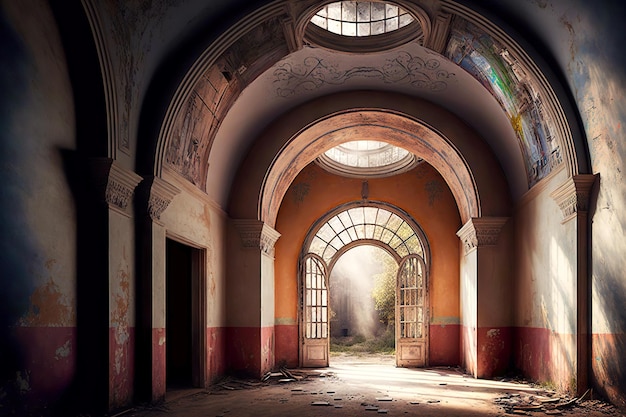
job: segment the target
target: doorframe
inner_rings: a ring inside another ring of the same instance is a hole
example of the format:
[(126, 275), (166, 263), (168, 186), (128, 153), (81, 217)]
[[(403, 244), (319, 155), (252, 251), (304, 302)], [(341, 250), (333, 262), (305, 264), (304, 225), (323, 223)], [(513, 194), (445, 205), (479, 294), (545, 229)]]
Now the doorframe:
[(207, 342), (206, 338), (207, 330), (207, 302), (206, 289), (207, 267), (206, 263), (207, 257), (207, 249), (200, 245), (184, 237), (170, 231), (166, 231), (166, 238), (191, 248), (191, 298), (192, 304), (191, 325), (192, 329), (191, 334), (192, 339), (191, 378), (192, 386), (203, 388), (209, 387), (207, 377), (208, 372), (207, 365)]
[[(425, 324), (426, 339), (425, 366), (429, 365), (430, 329), (431, 308), (430, 297), (430, 287), (431, 283), (430, 274), (431, 255), (430, 244), (422, 228), (407, 212), (391, 204), (379, 201), (368, 201), (365, 205), (362, 200), (343, 204), (329, 211), (315, 221), (307, 232), (298, 257), (297, 275), (298, 299), (297, 319), (298, 323), (298, 343), (299, 363), (301, 367), (303, 361), (302, 352), (304, 340), (303, 317), (304, 300), (303, 295), (304, 279), (304, 260), (310, 252), (309, 248), (313, 239), (322, 226), (339, 213), (354, 207), (372, 207), (381, 208), (395, 214), (408, 224), (421, 242), (423, 251), (421, 258), (424, 265), (426, 285), (425, 285), (427, 305), (425, 312), (426, 317)], [(371, 245), (376, 246), (390, 253), (398, 264), (398, 273), (402, 264), (411, 254), (401, 257), (388, 245), (382, 241), (375, 239), (359, 239), (342, 246), (333, 256), (328, 264), (320, 258), (326, 269), (326, 274), (328, 294), (328, 302), (329, 308), (331, 296), (330, 292), (330, 278), (334, 265), (343, 254), (354, 247), (362, 245)], [(328, 344), (330, 347), (330, 316), (328, 322)], [(397, 293), (398, 277), (396, 273), (396, 291)], [(395, 318), (396, 332), (398, 317)], [(398, 339), (396, 335), (395, 340), (397, 349)], [(398, 301), (396, 293), (396, 310)]]

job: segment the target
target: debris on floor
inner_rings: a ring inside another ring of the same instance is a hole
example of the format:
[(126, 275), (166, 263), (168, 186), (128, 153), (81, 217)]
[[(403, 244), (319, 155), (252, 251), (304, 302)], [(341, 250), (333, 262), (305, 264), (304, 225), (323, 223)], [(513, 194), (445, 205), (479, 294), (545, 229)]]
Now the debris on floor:
[(542, 395), (538, 394), (529, 394), (525, 395), (517, 394), (507, 394), (494, 400), (496, 404), (502, 407), (506, 413), (517, 415), (530, 415), (539, 412), (549, 415), (562, 415), (568, 411), (574, 409), (588, 408), (596, 411), (601, 410), (603, 413), (610, 414), (617, 410), (612, 406), (597, 400), (591, 400), (592, 394), (592, 390), (587, 390), (584, 394), (577, 398), (566, 395), (562, 395), (552, 392), (547, 392)]

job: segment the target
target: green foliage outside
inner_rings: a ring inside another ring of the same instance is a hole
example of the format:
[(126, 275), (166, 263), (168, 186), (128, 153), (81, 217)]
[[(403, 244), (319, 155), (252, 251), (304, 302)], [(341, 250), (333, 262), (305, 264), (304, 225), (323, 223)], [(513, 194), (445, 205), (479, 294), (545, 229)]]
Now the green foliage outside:
[(383, 272), (379, 273), (374, 276), (374, 287), (372, 291), (372, 296), (374, 300), (374, 306), (379, 316), (379, 320), (388, 327), (394, 324), (395, 320), (395, 306), (396, 278), (398, 266), (395, 260), (387, 253), (381, 250), (372, 252), (383, 267)]

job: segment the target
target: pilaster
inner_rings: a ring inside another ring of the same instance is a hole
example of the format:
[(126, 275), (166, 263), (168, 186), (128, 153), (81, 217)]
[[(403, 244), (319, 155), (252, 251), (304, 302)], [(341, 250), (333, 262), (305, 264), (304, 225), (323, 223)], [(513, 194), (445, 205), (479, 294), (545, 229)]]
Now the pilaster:
[(590, 208), (592, 191), (598, 175), (586, 174), (584, 175), (576, 175), (568, 179), (551, 194), (561, 211), (563, 216), (562, 225), (575, 220), (576, 246), (576, 349), (577, 354), (576, 363), (576, 395), (582, 395), (588, 387), (591, 362), (591, 340), (590, 336), (591, 328), (591, 282), (588, 261), (591, 255), (589, 237), (591, 233), (591, 223), (588, 215)]
[(507, 289), (508, 277), (503, 274), (506, 270), (508, 250), (506, 243), (501, 241), (501, 233), (508, 217), (483, 217), (470, 219), (457, 233), (462, 243), (461, 276), (461, 306), (463, 319), (462, 338), (462, 355), (464, 367), (477, 378), (489, 378), (506, 370), (511, 355), (510, 314), (510, 293)]

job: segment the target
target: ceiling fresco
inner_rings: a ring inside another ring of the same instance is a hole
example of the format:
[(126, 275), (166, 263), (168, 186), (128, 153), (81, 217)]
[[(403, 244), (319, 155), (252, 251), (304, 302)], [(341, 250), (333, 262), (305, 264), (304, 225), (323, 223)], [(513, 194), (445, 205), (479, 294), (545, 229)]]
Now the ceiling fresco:
[(556, 166), (562, 163), (562, 159), (557, 141), (550, 128), (551, 121), (544, 111), (540, 90), (523, 66), (500, 44), (491, 36), (465, 20), (456, 19), (452, 28), (446, 52), (446, 56), (474, 77), (496, 98), (509, 119), (519, 142), (526, 164), (529, 188), (548, 174)]

